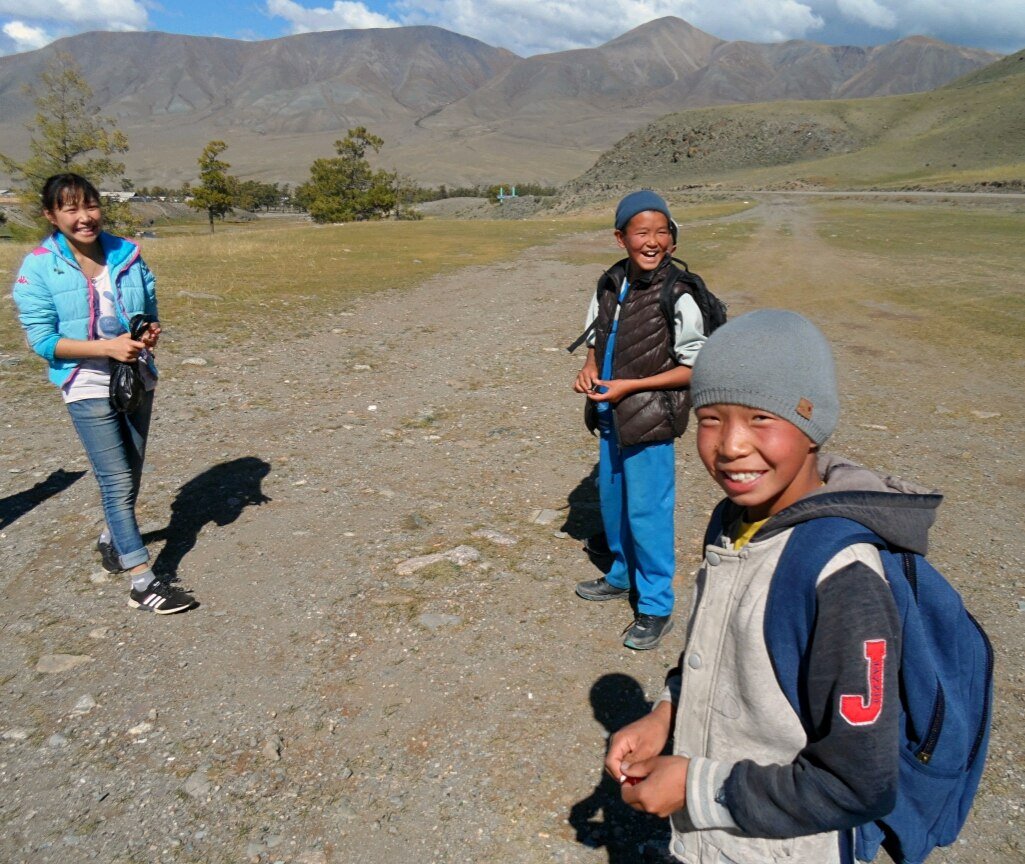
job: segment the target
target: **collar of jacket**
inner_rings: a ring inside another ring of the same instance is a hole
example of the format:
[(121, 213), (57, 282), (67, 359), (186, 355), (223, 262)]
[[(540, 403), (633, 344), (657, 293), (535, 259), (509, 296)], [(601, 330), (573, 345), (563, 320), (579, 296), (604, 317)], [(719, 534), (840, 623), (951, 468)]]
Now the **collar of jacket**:
[[(644, 290), (663, 279), (666, 271), (672, 262), (671, 254), (666, 254), (657, 268), (630, 282), (630, 290)], [(629, 258), (623, 258), (615, 263), (605, 272), (605, 276), (612, 280), (614, 286), (613, 290), (618, 291), (623, 278), (628, 276), (629, 270)]]
[[(102, 248), (108, 268), (112, 278), (121, 269), (132, 262), (139, 253), (137, 244), (130, 240), (105, 232), (101, 232), (98, 238)], [(43, 243), (44, 247), (49, 244), (53, 251), (75, 268), (80, 269), (77, 261), (66, 238), (60, 232), (56, 231)]]

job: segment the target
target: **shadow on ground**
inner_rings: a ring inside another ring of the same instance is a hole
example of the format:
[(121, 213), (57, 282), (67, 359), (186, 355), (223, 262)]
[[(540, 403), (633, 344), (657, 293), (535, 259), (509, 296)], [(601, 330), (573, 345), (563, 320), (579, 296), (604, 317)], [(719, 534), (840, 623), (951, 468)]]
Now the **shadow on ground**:
[[(619, 785), (602, 770), (601, 777), (591, 794), (571, 807), (568, 821), (575, 831), (578, 842), (591, 848), (605, 848), (609, 864), (637, 864), (641, 862), (667, 862), (672, 860), (668, 852), (670, 833), (668, 820), (635, 811), (622, 802)], [(643, 689), (636, 680), (626, 674), (612, 673), (601, 677), (591, 686), (590, 699), (595, 718), (611, 734), (651, 711), (651, 705), (645, 698)]]
[(0, 529), (5, 528), (43, 502), (68, 488), (87, 472), (83, 471), (66, 472), (62, 469), (56, 469), (45, 479), (22, 491), (0, 499)]
[(174, 580), (183, 559), (195, 546), (201, 530), (209, 523), (224, 527), (238, 519), (245, 507), (253, 505), (259, 506), (272, 500), (261, 491), (261, 482), (272, 469), (269, 463), (256, 457), (248, 456), (217, 464), (199, 474), (180, 488), (171, 508), (171, 515), (168, 525), (161, 530), (147, 533), (143, 538), (145, 543), (162, 540), (167, 541), (151, 567), (155, 574), (166, 581)]

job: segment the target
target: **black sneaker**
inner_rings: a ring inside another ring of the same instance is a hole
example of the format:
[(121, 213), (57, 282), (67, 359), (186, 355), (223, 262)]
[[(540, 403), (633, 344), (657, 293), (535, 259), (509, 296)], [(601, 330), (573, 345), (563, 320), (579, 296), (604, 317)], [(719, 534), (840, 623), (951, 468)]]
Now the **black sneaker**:
[(586, 600), (601, 601), (616, 599), (629, 596), (629, 588), (619, 588), (609, 583), (604, 576), (597, 579), (578, 583), (575, 589), (577, 595)]
[(107, 572), (112, 573), (122, 572), (123, 568), (120, 563), (120, 558), (114, 547), (112, 542), (105, 542), (98, 540), (96, 544), (96, 549), (101, 553), (101, 565)]
[(149, 611), (158, 614), (170, 614), (186, 610), (196, 605), (197, 601), (189, 594), (156, 579), (149, 587), (142, 591), (132, 588), (129, 596), (128, 605), (143, 611)]
[(646, 650), (656, 647), (660, 641), (673, 628), (671, 616), (660, 616), (638, 613), (633, 623), (625, 630), (624, 646), (637, 650)]

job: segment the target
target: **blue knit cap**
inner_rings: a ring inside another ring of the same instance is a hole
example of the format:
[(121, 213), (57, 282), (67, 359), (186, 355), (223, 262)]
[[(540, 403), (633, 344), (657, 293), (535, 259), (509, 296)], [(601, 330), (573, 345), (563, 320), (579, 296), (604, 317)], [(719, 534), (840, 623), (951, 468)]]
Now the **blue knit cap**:
[(668, 206), (662, 197), (650, 190), (641, 190), (629, 194), (620, 201), (616, 209), (614, 226), (616, 230), (623, 231), (632, 217), (644, 211), (653, 211), (663, 213), (672, 227), (673, 221)]
[(690, 395), (695, 409), (712, 404), (734, 404), (767, 411), (792, 423), (819, 446), (834, 432), (839, 416), (839, 402), (832, 351), (823, 334), (809, 321), (797, 313), (776, 309), (763, 309), (740, 316), (717, 329), (701, 348), (693, 367)]

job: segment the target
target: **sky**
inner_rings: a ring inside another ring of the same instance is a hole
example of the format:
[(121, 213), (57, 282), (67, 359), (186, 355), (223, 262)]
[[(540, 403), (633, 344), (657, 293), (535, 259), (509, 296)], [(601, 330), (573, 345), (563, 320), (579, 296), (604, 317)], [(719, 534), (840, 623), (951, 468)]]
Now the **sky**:
[(63, 36), (91, 30), (150, 30), (258, 41), (318, 30), (373, 28), (431, 24), (525, 56), (599, 45), (649, 21), (672, 14), (721, 39), (766, 42), (804, 39), (827, 44), (878, 45), (918, 33), (954, 44), (1011, 53), (1025, 48), (1025, 0), (715, 0), (418, 0), (185, 0), (0, 0), (0, 55), (38, 49)]

